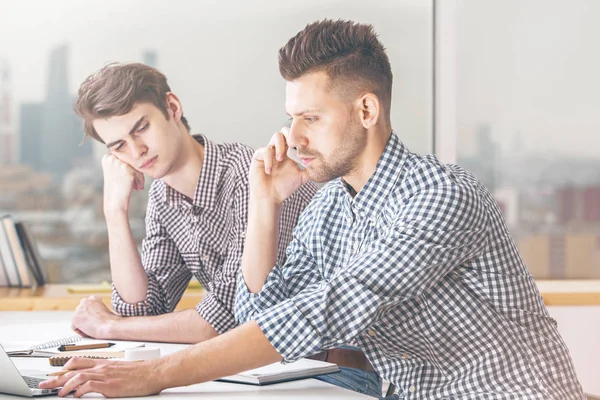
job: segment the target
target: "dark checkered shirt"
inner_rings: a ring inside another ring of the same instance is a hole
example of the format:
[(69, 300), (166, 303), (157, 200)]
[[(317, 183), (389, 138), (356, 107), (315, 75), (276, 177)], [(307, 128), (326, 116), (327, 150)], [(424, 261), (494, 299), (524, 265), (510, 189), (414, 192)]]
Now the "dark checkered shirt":
[[(112, 306), (120, 314), (126, 316), (157, 315), (173, 311), (193, 275), (209, 292), (196, 307), (197, 312), (221, 334), (236, 326), (233, 312), (237, 274), (240, 267), (247, 221), (248, 198), (249, 194), (248, 172), (254, 150), (242, 144), (215, 144), (200, 134), (194, 138), (204, 146), (204, 159), (193, 202), (167, 185), (161, 180), (155, 180), (150, 188), (146, 219), (146, 234), (142, 248), (142, 263), (148, 277), (148, 287), (146, 301), (136, 304), (127, 304), (113, 287)], [(300, 193), (285, 203), (280, 225), (283, 234), (279, 242), (278, 260), (283, 261), (286, 248), (292, 238), (292, 231), (301, 212), (310, 201), (317, 189), (313, 184), (302, 186)]]
[(354, 344), (362, 349), (381, 376), (395, 384), (401, 399), (584, 399), (568, 350), (545, 306), (533, 278), (525, 267), (496, 203), (486, 188), (471, 174), (456, 165), (444, 165), (432, 156), (422, 157), (409, 152), (393, 132), (372, 176), (354, 198), (341, 180), (331, 182), (321, 189), (301, 216), (288, 249), (286, 263), (273, 268), (260, 293), (250, 294), (242, 278), (238, 280), (236, 317), (241, 322), (254, 318), (270, 342), (287, 362), (344, 344)]

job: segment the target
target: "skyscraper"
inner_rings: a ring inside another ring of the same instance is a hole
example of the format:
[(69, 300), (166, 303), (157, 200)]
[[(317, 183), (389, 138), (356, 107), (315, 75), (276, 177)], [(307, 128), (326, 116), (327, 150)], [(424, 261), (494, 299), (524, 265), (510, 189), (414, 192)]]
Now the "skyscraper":
[(80, 120), (73, 110), (73, 99), (69, 92), (68, 79), (68, 45), (63, 45), (54, 49), (50, 55), (46, 100), (43, 105), (40, 141), (40, 169), (61, 177), (76, 164), (77, 160), (91, 156), (91, 147), (89, 143), (79, 146), (83, 136)]

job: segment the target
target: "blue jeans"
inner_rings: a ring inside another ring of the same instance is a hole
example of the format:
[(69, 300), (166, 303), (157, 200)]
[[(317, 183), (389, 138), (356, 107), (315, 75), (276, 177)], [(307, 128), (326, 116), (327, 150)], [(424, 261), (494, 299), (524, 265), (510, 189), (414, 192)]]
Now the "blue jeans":
[(339, 367), (340, 372), (331, 374), (317, 376), (316, 379), (344, 388), (352, 390), (356, 392), (372, 396), (380, 399), (382, 395), (382, 383), (381, 379), (377, 373), (353, 368)]

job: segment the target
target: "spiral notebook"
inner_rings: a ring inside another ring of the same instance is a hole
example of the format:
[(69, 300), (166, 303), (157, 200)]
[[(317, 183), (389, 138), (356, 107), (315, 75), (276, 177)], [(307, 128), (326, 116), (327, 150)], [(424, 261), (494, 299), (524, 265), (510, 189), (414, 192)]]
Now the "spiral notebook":
[(341, 372), (339, 368), (336, 364), (310, 359), (300, 359), (292, 363), (284, 364), (278, 362), (255, 369), (243, 372), (239, 374), (225, 377), (216, 380), (221, 381), (254, 385), (265, 385), (296, 380), (309, 378), (321, 375)]
[(59, 354), (58, 347), (62, 345), (71, 344), (79, 341), (83, 338), (77, 334), (73, 336), (67, 337), (34, 345), (23, 349), (11, 349), (9, 346), (6, 352), (10, 357), (43, 357), (48, 358)]

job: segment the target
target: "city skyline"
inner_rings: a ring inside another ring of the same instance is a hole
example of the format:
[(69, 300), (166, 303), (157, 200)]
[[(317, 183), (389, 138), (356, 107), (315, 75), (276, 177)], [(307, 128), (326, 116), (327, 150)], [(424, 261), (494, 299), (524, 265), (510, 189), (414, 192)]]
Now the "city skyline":
[[(79, 83), (108, 62), (143, 62), (157, 66), (168, 78), (172, 89), (180, 97), (193, 131), (205, 133), (215, 142), (240, 141), (257, 148), (286, 120), (284, 83), (277, 69), (277, 49), (309, 21), (332, 15), (373, 23), (390, 55), (394, 76), (392, 126), (412, 151), (431, 154), (433, 141), (432, 55), (432, 10), (429, 2), (384, 0), (366, 8), (359, 0), (310, 0), (295, 3), (258, 0), (252, 4), (236, 0), (204, 2), (200, 13), (186, 0), (174, 8), (159, 0), (91, 0), (83, 4), (72, 0), (40, 1), (24, 0), (5, 4), (0, 15), (0, 60), (6, 60), (10, 78), (0, 93), (10, 92), (9, 102), (0, 100), (0, 147), (10, 131), (14, 155), (1, 157), (29, 165), (4, 165), (0, 170), (0, 214), (5, 211), (31, 220), (57, 279), (109, 279), (106, 225), (102, 213), (102, 172), (98, 155), (106, 153), (106, 147), (89, 139), (86, 146), (94, 146), (95, 159), (89, 158), (89, 147), (78, 147), (82, 137), (81, 122), (72, 109)], [(526, 260), (537, 277), (600, 277), (600, 151), (600, 119), (597, 115), (600, 57), (592, 50), (600, 30), (591, 16), (600, 14), (600, 2), (585, 9), (580, 2), (562, 14), (559, 0), (540, 0), (493, 2), (470, 0), (459, 10), (457, 38), (457, 162), (473, 173), (492, 191)], [(145, 192), (133, 193), (131, 217), (138, 243), (144, 235)]]

